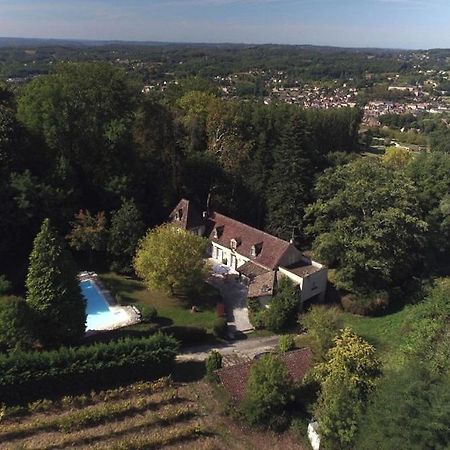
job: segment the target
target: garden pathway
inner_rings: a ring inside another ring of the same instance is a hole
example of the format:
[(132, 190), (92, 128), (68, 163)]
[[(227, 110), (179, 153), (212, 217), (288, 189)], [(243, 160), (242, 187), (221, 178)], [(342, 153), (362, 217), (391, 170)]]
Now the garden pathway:
[(254, 329), (249, 320), (247, 305), (247, 298), (248, 288), (232, 275), (217, 273), (215, 270), (208, 279), (208, 282), (219, 290), (223, 299), (228, 325), (230, 336), (232, 336), (236, 333), (244, 333)]

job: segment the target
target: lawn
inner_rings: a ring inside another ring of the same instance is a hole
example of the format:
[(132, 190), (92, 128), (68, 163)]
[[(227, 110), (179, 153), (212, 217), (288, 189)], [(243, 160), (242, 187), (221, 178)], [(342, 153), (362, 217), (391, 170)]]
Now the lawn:
[[(167, 325), (190, 326), (202, 327), (211, 331), (216, 316), (215, 307), (217, 300), (220, 295), (213, 287), (205, 283), (198, 297), (194, 299), (182, 298), (175, 297), (159, 291), (147, 289), (142, 282), (133, 278), (112, 273), (105, 273), (100, 275), (100, 279), (111, 292), (116, 299), (122, 304), (132, 304), (138, 306), (144, 304), (153, 306), (157, 309), (160, 325)], [(197, 305), (199, 312), (192, 313), (191, 310), (192, 305)]]
[(401, 310), (381, 317), (373, 317), (359, 316), (348, 313), (342, 313), (342, 318), (344, 325), (349, 327), (355, 332), (370, 343), (375, 346), (378, 351), (378, 355), (382, 361), (385, 368), (394, 368), (396, 364), (397, 350), (403, 338), (403, 324), (409, 313), (410, 308), (406, 307)]

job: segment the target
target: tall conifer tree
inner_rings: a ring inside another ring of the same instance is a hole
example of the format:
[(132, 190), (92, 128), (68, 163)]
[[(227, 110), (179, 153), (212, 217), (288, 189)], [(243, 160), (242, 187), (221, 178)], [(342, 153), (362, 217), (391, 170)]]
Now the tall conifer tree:
[(45, 344), (55, 345), (63, 343), (73, 343), (83, 336), (85, 329), (86, 314), (85, 309), (85, 301), (82, 296), (77, 278), (77, 270), (71, 255), (62, 239), (51, 225), (48, 218), (43, 223), (40, 231), (35, 238), (30, 260), (26, 282), (27, 292), (27, 301), (36, 319), (36, 330), (39, 336)]
[(268, 228), (274, 234), (284, 239), (289, 239), (292, 235), (299, 236), (302, 230), (304, 210), (311, 198), (311, 193), (313, 184), (314, 170), (313, 154), (306, 124), (301, 114), (294, 114), (287, 125), (283, 135), (281, 144), (275, 150), (275, 161), (273, 170), (271, 175), (270, 188), (267, 204), (268, 208)]

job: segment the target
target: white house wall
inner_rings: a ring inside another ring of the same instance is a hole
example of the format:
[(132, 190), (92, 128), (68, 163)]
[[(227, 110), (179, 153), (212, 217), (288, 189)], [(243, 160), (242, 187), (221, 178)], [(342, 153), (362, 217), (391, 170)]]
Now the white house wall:
[[(227, 261), (226, 265), (230, 267), (232, 254), (236, 257), (236, 267), (232, 268), (234, 269), (239, 267), (249, 260), (249, 259), (239, 254), (238, 251), (233, 251), (230, 249), (214, 242), (211, 242), (211, 257), (216, 260), (221, 264), (225, 258)], [(217, 257), (217, 249), (221, 250), (223, 255), (221, 259)]]
[(321, 269), (305, 277), (301, 277), (296, 274), (291, 272), (287, 269), (282, 267), (279, 268), (279, 272), (293, 281), (297, 285), (299, 285), (301, 292), (301, 301), (303, 302), (317, 295), (319, 295), (320, 300), (323, 300), (325, 296), (327, 285), (327, 268), (318, 264), (313, 262), (316, 267), (321, 267)]

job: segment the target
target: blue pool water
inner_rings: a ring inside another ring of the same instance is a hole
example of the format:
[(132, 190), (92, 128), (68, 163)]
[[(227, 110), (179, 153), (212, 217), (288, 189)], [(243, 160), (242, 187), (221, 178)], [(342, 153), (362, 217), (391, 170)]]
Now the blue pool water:
[(86, 310), (87, 318), (87, 323), (86, 330), (100, 330), (112, 327), (119, 321), (123, 319), (123, 315), (119, 312), (112, 312), (106, 300), (93, 281), (88, 280), (80, 282), (82, 294), (87, 300)]

